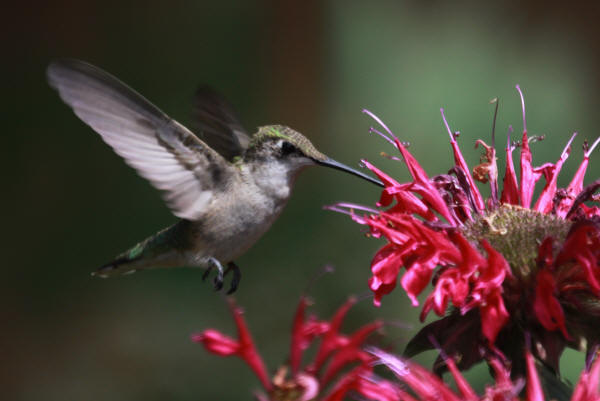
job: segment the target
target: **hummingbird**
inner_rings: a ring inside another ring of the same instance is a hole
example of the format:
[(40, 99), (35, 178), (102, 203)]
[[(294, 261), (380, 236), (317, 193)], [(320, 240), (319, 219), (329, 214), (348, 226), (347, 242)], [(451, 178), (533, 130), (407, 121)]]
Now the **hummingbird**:
[(242, 273), (234, 261), (247, 251), (270, 227), (281, 213), (290, 196), (297, 174), (307, 167), (319, 165), (341, 170), (382, 186), (380, 181), (334, 160), (317, 150), (305, 136), (287, 126), (269, 125), (259, 127), (255, 134), (250, 135), (244, 130), (230, 104), (220, 94), (208, 87), (200, 87), (195, 94), (194, 115), (196, 135), (118, 79), (99, 68), (80, 60), (61, 60), (51, 63), (47, 69), (48, 82), (81, 120), (92, 128), (129, 165), (161, 192), (165, 202), (178, 221), (135, 245), (91, 274), (102, 277), (134, 272), (142, 269), (184, 266), (205, 268), (204, 280), (214, 268), (217, 272), (213, 286), (220, 291), (228, 272), (233, 274), (228, 294), (233, 293), (239, 285)]

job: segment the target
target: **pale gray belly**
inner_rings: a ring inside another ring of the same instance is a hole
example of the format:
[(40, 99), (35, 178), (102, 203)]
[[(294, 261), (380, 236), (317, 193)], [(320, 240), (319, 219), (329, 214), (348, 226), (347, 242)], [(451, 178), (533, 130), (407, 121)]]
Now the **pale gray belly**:
[(275, 200), (255, 194), (253, 196), (242, 198), (222, 200), (217, 213), (208, 213), (201, 221), (195, 222), (192, 236), (195, 248), (191, 256), (197, 264), (204, 265), (209, 257), (214, 257), (222, 263), (227, 263), (236, 259), (244, 253), (269, 229), (283, 209), (287, 200)]

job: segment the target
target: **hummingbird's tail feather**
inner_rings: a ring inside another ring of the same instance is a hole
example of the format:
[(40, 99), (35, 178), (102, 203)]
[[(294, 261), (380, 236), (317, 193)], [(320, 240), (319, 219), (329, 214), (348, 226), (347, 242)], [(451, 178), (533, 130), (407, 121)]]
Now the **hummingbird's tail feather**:
[(99, 268), (96, 271), (92, 272), (92, 276), (98, 276), (96, 277), (106, 278), (113, 275), (124, 274), (129, 274), (134, 273), (137, 269), (131, 266), (132, 263), (140, 259), (130, 259), (126, 257), (118, 257), (112, 261), (103, 265)]
[(161, 231), (139, 243), (123, 253), (119, 255), (112, 261), (102, 266), (91, 275), (105, 278), (111, 276), (132, 273), (137, 270), (164, 267), (180, 266), (185, 264), (185, 258), (183, 250), (185, 245), (185, 232), (189, 226), (189, 221), (182, 220), (177, 223)]

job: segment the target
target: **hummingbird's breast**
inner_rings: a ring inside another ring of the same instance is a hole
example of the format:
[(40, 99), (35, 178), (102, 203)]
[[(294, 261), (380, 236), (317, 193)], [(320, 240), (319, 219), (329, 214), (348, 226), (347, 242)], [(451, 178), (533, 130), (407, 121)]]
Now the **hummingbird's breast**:
[(232, 182), (227, 190), (221, 192), (215, 197), (203, 217), (198, 221), (194, 222), (194, 229), (192, 233), (196, 257), (203, 259), (213, 257), (224, 263), (235, 260), (249, 249), (271, 226), (282, 211), (290, 196), (292, 180), (287, 175), (265, 171), (258, 173), (242, 169), (237, 179)]

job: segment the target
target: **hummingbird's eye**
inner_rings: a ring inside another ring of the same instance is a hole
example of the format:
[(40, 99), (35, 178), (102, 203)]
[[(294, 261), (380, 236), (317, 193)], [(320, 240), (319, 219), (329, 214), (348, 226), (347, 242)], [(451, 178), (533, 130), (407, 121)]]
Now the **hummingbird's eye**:
[(292, 153), (297, 150), (296, 146), (291, 143), (287, 141), (283, 141), (281, 145), (281, 151), (283, 156), (288, 155), (291, 153)]

